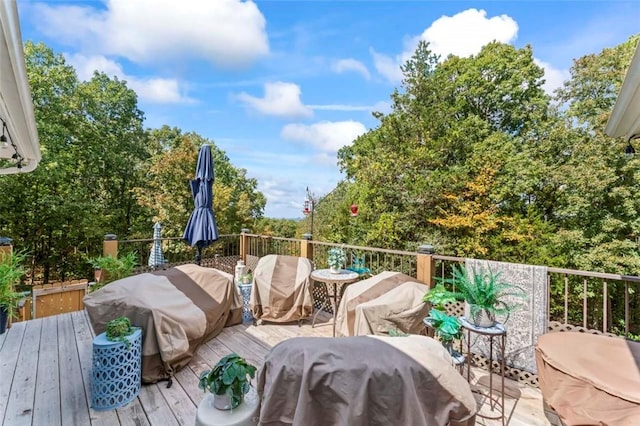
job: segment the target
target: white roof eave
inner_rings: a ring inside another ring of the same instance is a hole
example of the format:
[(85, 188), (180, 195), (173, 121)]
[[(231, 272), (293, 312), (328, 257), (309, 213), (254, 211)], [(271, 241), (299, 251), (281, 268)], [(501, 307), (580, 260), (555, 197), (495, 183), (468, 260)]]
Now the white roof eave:
[(613, 137), (624, 137), (628, 140), (635, 135), (640, 135), (640, 41), (635, 51), (619, 94), (605, 129), (606, 134)]
[[(32, 98), (25, 67), (24, 53), (16, 3), (16, 0), (1, 0), (0, 5), (0, 116), (6, 123), (8, 131), (7, 137), (15, 144), (19, 153), (23, 158), (22, 168), (12, 167), (0, 168), (0, 174), (8, 174), (22, 172), (28, 172), (34, 170), (41, 158), (41, 154), (36, 125)], [(0, 148), (0, 158), (10, 158), (16, 151), (10, 146), (6, 148)]]

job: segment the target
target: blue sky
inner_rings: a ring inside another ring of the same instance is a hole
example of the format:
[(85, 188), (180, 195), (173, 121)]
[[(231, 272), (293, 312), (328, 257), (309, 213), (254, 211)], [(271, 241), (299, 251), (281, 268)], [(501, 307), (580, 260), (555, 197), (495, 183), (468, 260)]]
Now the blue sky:
[(399, 84), (399, 65), (410, 56), (418, 40), (428, 40), (436, 53), (467, 56), (478, 52), (481, 46), (494, 39), (521, 47), (530, 43), (539, 64), (544, 67), (549, 92), (567, 78), (573, 59), (618, 44), (640, 31), (640, 3), (636, 1), (496, 1), (474, 2), (448, 1), (297, 1), (183, 0), (35, 1), (18, 0), (23, 39), (43, 42), (65, 56), (84, 80), (96, 69), (125, 80), (139, 94), (139, 106), (146, 116), (145, 127), (176, 126), (214, 140), (237, 167), (245, 168), (267, 198), (266, 217), (300, 217), (307, 185), (316, 196), (329, 192), (342, 177), (336, 162), (336, 151), (377, 124), (370, 111), (389, 112), (389, 96)]

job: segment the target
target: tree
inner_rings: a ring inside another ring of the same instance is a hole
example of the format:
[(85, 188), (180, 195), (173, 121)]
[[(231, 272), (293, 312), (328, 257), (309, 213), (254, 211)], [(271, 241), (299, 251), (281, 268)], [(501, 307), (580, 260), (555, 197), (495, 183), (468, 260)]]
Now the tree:
[[(463, 236), (447, 225), (447, 220), (458, 221), (460, 213), (474, 211), (474, 197), (454, 199), (467, 190), (469, 183), (481, 178), (486, 161), (485, 155), (499, 154), (502, 161), (493, 171), (484, 191), (496, 209), (494, 220), (514, 213), (521, 217), (523, 231), (530, 219), (526, 196), (534, 190), (532, 179), (518, 179), (517, 174), (534, 174), (528, 163), (528, 137), (538, 129), (535, 123), (544, 122), (550, 114), (548, 97), (542, 89), (542, 70), (534, 63), (531, 47), (519, 49), (501, 43), (489, 43), (477, 55), (467, 58), (450, 57), (440, 63), (430, 51), (427, 43), (420, 43), (414, 55), (402, 68), (404, 75), (403, 90), (392, 93), (393, 109), (388, 116), (378, 115), (380, 126), (358, 138), (353, 145), (343, 148), (339, 153), (340, 164), (352, 184), (352, 194), (372, 212), (362, 220), (367, 242), (394, 248), (412, 248), (425, 239), (442, 247), (460, 247)], [(488, 238), (479, 240), (474, 245), (478, 253), (495, 251), (499, 239)], [(480, 216), (469, 218), (471, 227)]]
[[(31, 276), (48, 280), (52, 278), (64, 279), (68, 275), (81, 275), (89, 269), (82, 255), (99, 247), (103, 235), (108, 232), (128, 233), (138, 212), (130, 191), (139, 176), (135, 165), (147, 155), (142, 130), (142, 114), (137, 108), (136, 94), (120, 81), (110, 79), (103, 74), (96, 74), (89, 82), (80, 82), (71, 66), (67, 65), (63, 57), (42, 44), (27, 42), (25, 46), (25, 59), (33, 100), (43, 159), (38, 168), (30, 174), (9, 176), (0, 182), (0, 189), (5, 196), (0, 204), (0, 230), (25, 245), (33, 257)], [(51, 276), (55, 266), (57, 276)]]

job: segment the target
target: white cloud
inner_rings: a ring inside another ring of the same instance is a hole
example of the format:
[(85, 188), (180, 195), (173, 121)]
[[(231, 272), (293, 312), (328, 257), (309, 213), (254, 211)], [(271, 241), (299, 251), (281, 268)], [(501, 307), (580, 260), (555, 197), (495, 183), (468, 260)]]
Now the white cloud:
[(103, 72), (110, 77), (114, 76), (127, 82), (127, 86), (136, 92), (141, 99), (155, 103), (190, 103), (194, 100), (182, 94), (179, 82), (174, 79), (161, 78), (157, 77), (143, 78), (127, 75), (124, 72), (121, 65), (116, 62), (101, 55), (87, 56), (80, 54), (66, 55), (67, 62), (75, 68), (79, 78), (86, 81), (92, 78), (94, 71), (98, 71)]
[(322, 151), (335, 153), (342, 147), (350, 144), (359, 136), (366, 132), (366, 127), (360, 122), (350, 120), (333, 122), (327, 121), (315, 123), (310, 125), (298, 124), (289, 124), (283, 127), (281, 133), (281, 137), (286, 140), (302, 142), (309, 144)]
[(70, 6), (39, 3), (34, 4), (35, 22), (41, 32), (61, 42), (81, 46), (87, 50), (101, 54), (122, 56), (132, 61), (142, 63), (191, 58), (200, 58), (222, 67), (246, 66), (269, 52), (265, 18), (254, 2), (238, 0), (218, 0), (212, 1), (190, 0), (107, 0), (103, 10), (87, 6)]
[(402, 81), (403, 75), (400, 66), (411, 56), (412, 50), (410, 54), (403, 53), (403, 54), (392, 57), (377, 52), (373, 49), (369, 49), (373, 58), (374, 66), (378, 72), (380, 74), (389, 81), (393, 83), (398, 83)]
[(252, 96), (244, 92), (235, 95), (235, 98), (243, 103), (248, 107), (262, 114), (283, 117), (312, 117), (313, 111), (302, 103), (300, 98), (301, 94), (300, 86), (292, 83), (278, 82), (273, 82), (264, 84), (264, 98)]
[(534, 63), (544, 69), (545, 75), (544, 74), (545, 82), (543, 88), (548, 94), (552, 95), (555, 89), (562, 87), (564, 82), (570, 78), (570, 74), (569, 70), (563, 69), (559, 69), (555, 68), (550, 64), (546, 62), (542, 61), (538, 59), (534, 59)]
[(412, 55), (419, 41), (423, 40), (430, 43), (430, 49), (444, 59), (450, 54), (465, 57), (478, 53), (483, 46), (494, 40), (505, 43), (511, 43), (517, 38), (518, 25), (512, 18), (506, 15), (501, 15), (488, 18), (486, 11), (472, 8), (451, 16), (443, 16), (434, 21), (422, 34), (408, 39), (402, 53), (393, 57), (381, 54), (371, 49), (371, 52), (376, 70), (383, 76), (393, 83), (399, 83), (402, 79), (402, 74), (400, 70), (400, 65), (404, 64)]
[(342, 59), (335, 62), (332, 66), (332, 70), (337, 73), (351, 72), (355, 72), (361, 74), (365, 79), (369, 80), (371, 76), (366, 66), (361, 62), (351, 58), (346, 59)]
[(371, 105), (359, 105), (337, 104), (312, 105), (308, 105), (308, 107), (314, 110), (337, 111), (344, 111), (348, 112), (359, 111), (365, 111), (371, 112), (375, 111), (382, 112), (386, 114), (391, 111), (391, 105), (387, 102), (381, 101)]
[(512, 43), (517, 37), (518, 27), (517, 22), (507, 15), (503, 15), (487, 18), (487, 11), (479, 10), (472, 8), (459, 13), (453, 16), (443, 16), (435, 21), (419, 36), (415, 40), (415, 45), (420, 40), (428, 41), (433, 52), (440, 55), (444, 58), (450, 54), (462, 57), (470, 56), (479, 52), (483, 46), (494, 40), (504, 43)]

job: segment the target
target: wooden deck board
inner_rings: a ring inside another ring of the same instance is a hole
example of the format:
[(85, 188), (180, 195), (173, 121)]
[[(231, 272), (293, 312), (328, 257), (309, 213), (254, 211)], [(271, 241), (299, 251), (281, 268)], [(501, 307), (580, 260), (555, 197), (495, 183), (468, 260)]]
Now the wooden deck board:
[(161, 385), (155, 384), (143, 386), (140, 393), (139, 398), (144, 410), (151, 425), (165, 426), (176, 425), (180, 425), (167, 403), (158, 387), (161, 386), (166, 386), (166, 382), (162, 382)]
[(26, 323), (15, 323), (7, 333), (0, 355), (0, 376), (3, 380), (0, 380), (0, 419), (4, 420), (13, 382), (16, 366), (20, 352), (24, 334), (26, 327)]
[[(222, 356), (235, 351), (260, 367), (271, 347), (286, 339), (298, 336), (328, 337), (332, 334), (331, 316), (320, 314), (319, 323), (313, 329), (307, 320), (300, 328), (296, 323), (284, 324), (266, 323), (260, 326), (240, 325), (225, 328), (220, 335), (201, 346), (187, 367), (175, 374), (171, 389), (166, 389), (166, 382), (143, 386), (139, 397), (124, 407), (108, 411), (91, 410), (91, 364), (93, 331), (85, 311), (43, 318), (40, 323), (24, 322), (14, 324), (0, 341), (0, 422), (4, 419), (4, 424), (18, 424), (20, 410), (32, 409), (32, 421), (23, 423), (37, 425), (81, 424), (86, 425), (194, 425), (198, 405), (205, 395), (198, 387), (198, 377), (201, 372), (212, 367)], [(509, 426), (549, 426), (543, 410), (541, 395), (537, 389), (506, 380), (505, 403)], [(32, 398), (33, 408), (19, 402), (14, 392)], [(501, 425), (500, 421), (479, 418), (476, 424), (487, 426)], [(486, 372), (473, 367), (472, 372), (482, 382), (488, 376)], [(19, 378), (28, 376), (29, 380), (21, 382)]]
[(1, 352), (4, 342), (4, 341), (7, 335), (7, 334), (6, 330), (5, 333), (1, 334), (0, 335), (0, 350)]
[(31, 425), (33, 416), (34, 397), (36, 388), (36, 378), (32, 373), (37, 370), (42, 324), (42, 321), (35, 320), (27, 322), (19, 357), (18, 357), (9, 399), (6, 412), (3, 423), (16, 426), (27, 425)]
[[(60, 388), (59, 384), (60, 380), (58, 358), (58, 345), (57, 316), (51, 316), (42, 319), (42, 326), (40, 347), (42, 348), (39, 355), (38, 360), (36, 383), (36, 389), (34, 406), (33, 425), (47, 424), (53, 426), (62, 425), (60, 406)], [(55, 350), (43, 350), (46, 348), (52, 348)]]
[(59, 368), (60, 372), (61, 416), (65, 423), (81, 425), (89, 425), (90, 421), (89, 410), (82, 377), (82, 373), (78, 354), (72, 320), (70, 314), (58, 315), (58, 336)]

